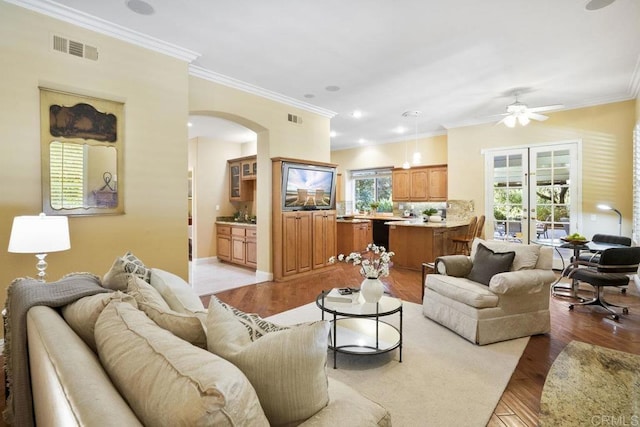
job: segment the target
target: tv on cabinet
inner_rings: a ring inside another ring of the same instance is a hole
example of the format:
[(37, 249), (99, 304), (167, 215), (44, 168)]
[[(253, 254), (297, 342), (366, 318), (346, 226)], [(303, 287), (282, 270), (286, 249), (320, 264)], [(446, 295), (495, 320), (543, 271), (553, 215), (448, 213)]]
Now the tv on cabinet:
[(283, 162), (282, 167), (282, 211), (303, 210), (311, 210), (334, 209), (335, 203), (335, 190), (337, 173), (335, 167)]

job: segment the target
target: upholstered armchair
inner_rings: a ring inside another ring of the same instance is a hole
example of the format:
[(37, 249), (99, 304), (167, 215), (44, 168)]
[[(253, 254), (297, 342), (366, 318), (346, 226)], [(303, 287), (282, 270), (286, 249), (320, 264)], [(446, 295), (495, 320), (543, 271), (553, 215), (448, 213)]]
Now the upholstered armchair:
[(452, 330), (468, 340), (480, 345), (532, 335), (546, 333), (550, 330), (549, 297), (549, 286), (556, 279), (552, 269), (552, 247), (492, 241), (486, 241), (476, 238), (473, 242), (470, 256), (452, 255), (437, 258), (435, 262), (435, 274), (426, 275), (423, 311), (425, 316)]

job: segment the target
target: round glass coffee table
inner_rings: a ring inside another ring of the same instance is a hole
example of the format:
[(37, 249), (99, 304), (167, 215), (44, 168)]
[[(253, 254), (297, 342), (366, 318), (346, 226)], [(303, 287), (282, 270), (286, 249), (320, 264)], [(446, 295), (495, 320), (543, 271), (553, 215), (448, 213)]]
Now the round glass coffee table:
[[(322, 320), (325, 320), (325, 313), (331, 315), (331, 333), (328, 348), (334, 351), (334, 370), (337, 366), (337, 353), (357, 355), (371, 355), (385, 353), (399, 348), (399, 362), (402, 362), (402, 324), (403, 320), (402, 307), (402, 300), (384, 295), (378, 303), (364, 303), (361, 296), (354, 294), (354, 302), (334, 302), (327, 300), (328, 291), (324, 291), (316, 297), (316, 305), (322, 310)], [(398, 313), (399, 319), (398, 327), (381, 319)]]

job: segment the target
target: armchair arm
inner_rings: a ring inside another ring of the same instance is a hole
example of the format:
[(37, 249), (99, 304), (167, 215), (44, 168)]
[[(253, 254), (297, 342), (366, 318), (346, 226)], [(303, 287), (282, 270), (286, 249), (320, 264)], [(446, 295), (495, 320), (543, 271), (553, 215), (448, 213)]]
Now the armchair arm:
[(491, 279), (489, 285), (490, 290), (497, 294), (507, 295), (528, 294), (538, 293), (542, 290), (544, 285), (552, 283), (555, 279), (555, 275), (552, 270), (534, 269), (527, 269), (525, 270), (511, 271), (494, 275)]
[(435, 261), (435, 270), (438, 274), (456, 277), (466, 277), (471, 271), (473, 264), (469, 256), (461, 255), (448, 255), (446, 256), (438, 257)]

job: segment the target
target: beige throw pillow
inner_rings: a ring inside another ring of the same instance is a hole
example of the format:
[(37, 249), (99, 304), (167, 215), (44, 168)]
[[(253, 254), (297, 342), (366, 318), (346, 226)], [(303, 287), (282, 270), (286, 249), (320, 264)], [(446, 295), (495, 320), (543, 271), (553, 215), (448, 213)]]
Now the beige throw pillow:
[(137, 308), (136, 302), (132, 296), (116, 291), (117, 292), (98, 294), (84, 297), (74, 302), (62, 307), (62, 315), (66, 322), (83, 341), (96, 353), (97, 350), (94, 336), (95, 324), (99, 316), (105, 307), (113, 300), (122, 301), (128, 303)]
[(206, 310), (200, 299), (195, 293), (190, 285), (180, 277), (172, 273), (159, 269), (151, 268), (150, 283), (156, 290), (158, 290), (171, 309), (175, 311), (187, 314)]
[(159, 292), (149, 284), (143, 280), (134, 276), (130, 276), (127, 293), (135, 299), (140, 309), (151, 319), (162, 328), (168, 330), (178, 337), (192, 344), (202, 348), (206, 348), (206, 335), (201, 321), (195, 314), (186, 314), (173, 311), (163, 299)]
[(118, 389), (144, 425), (155, 426), (269, 426), (268, 422), (261, 408), (253, 387), (239, 369), (220, 357), (186, 343), (165, 330), (160, 328), (141, 312), (124, 303), (112, 302), (103, 311), (96, 324), (95, 334), (99, 357), (105, 369)]
[(255, 389), (263, 409), (271, 425), (276, 426), (297, 424), (312, 416), (326, 406), (329, 402), (327, 377), (325, 369), (326, 365), (329, 324), (324, 321), (301, 325), (278, 331), (267, 333), (253, 342), (244, 324), (237, 319), (233, 312), (223, 307), (217, 299), (212, 298), (209, 306), (206, 324), (207, 328), (207, 346), (210, 351), (228, 360), (240, 369), (247, 377)]

